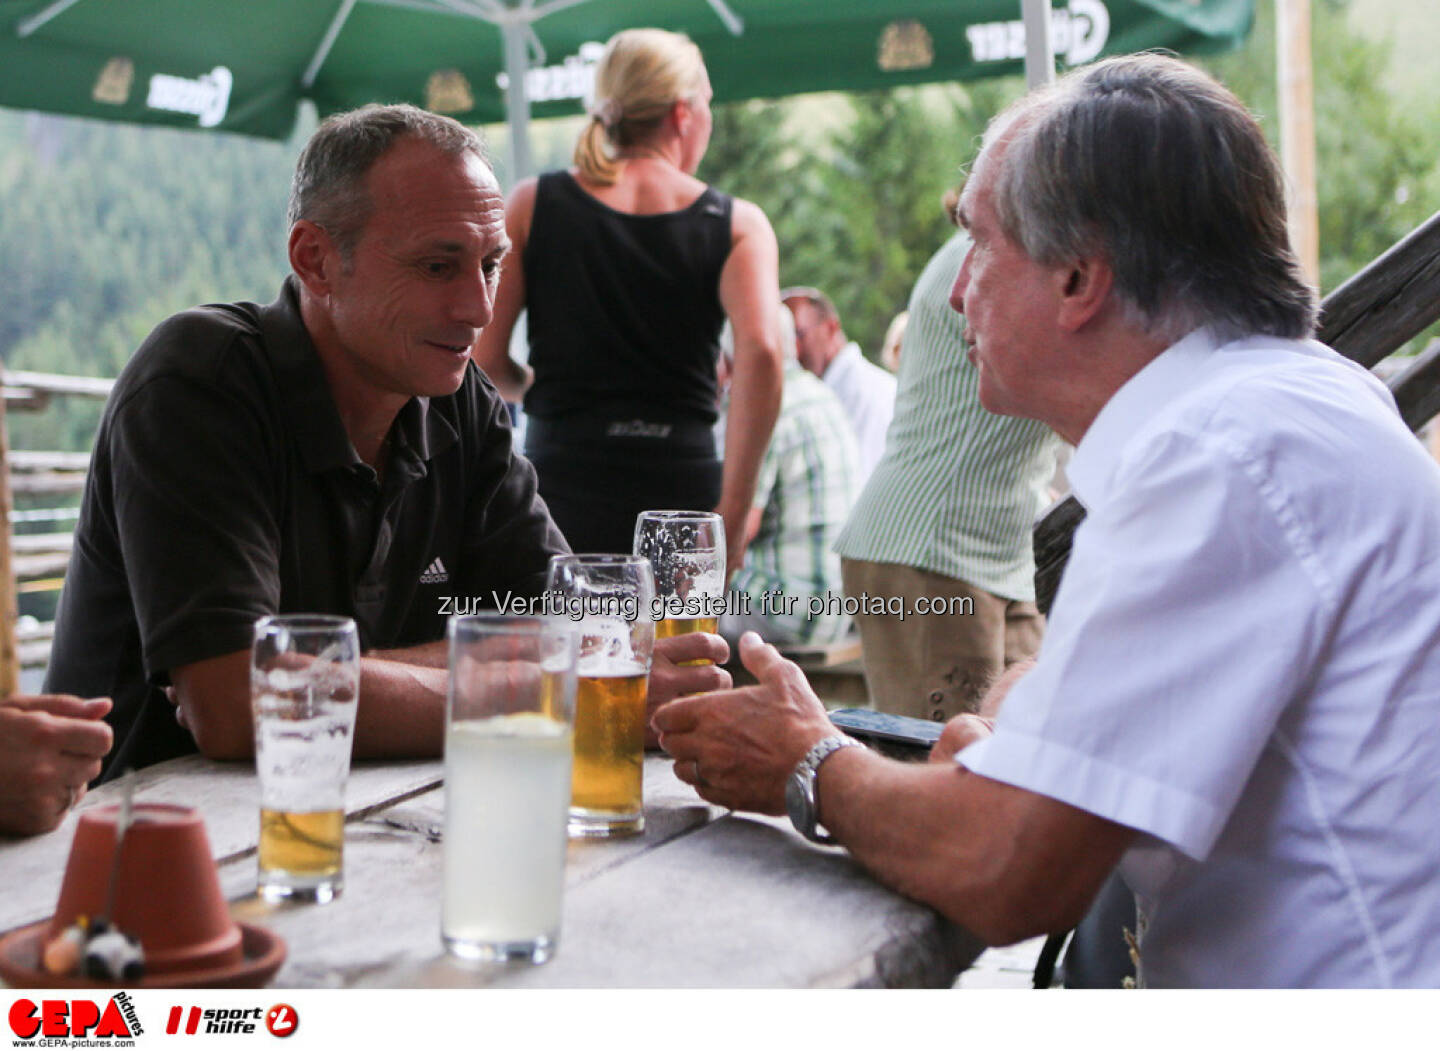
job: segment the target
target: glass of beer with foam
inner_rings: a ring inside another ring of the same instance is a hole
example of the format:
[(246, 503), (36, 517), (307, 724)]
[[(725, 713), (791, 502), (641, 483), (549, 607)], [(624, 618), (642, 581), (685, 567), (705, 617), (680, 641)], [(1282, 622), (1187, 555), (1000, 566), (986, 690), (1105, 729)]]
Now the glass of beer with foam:
[[(718, 513), (674, 510), (642, 511), (637, 519), (634, 537), (634, 553), (650, 561), (655, 578), (657, 605), (660, 616), (656, 629), (656, 638), (666, 638), (696, 632), (716, 633), (725, 593), (726, 546), (723, 519)], [(708, 660), (696, 660), (685, 664), (709, 664)]]
[(251, 692), (260, 806), (257, 890), (269, 902), (294, 901), (327, 902), (339, 894), (343, 885), (342, 863), (346, 781), (349, 771), (360, 676), (360, 647), (355, 623), (351, 618), (325, 615), (291, 614), (262, 617), (255, 626), (251, 665)]
[(655, 635), (653, 574), (648, 559), (630, 555), (583, 554), (556, 556), (550, 560), (547, 601), (553, 614), (575, 623), (579, 639), (571, 804), (569, 816), (570, 836), (603, 837), (640, 833), (644, 826), (642, 773), (648, 679)]

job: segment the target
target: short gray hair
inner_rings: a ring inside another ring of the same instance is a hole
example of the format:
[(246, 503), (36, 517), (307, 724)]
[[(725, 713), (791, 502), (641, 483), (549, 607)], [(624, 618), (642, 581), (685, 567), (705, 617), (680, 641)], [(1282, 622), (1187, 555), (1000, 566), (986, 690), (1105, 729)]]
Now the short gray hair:
[(372, 205), (364, 180), (375, 163), (401, 138), (417, 138), (444, 153), (458, 156), (470, 152), (490, 169), (488, 153), (480, 135), (456, 121), (407, 104), (371, 105), (327, 118), (314, 133), (300, 155), (291, 186), (287, 217), (290, 227), (303, 218), (323, 228), (336, 243), (344, 259), (348, 260), (370, 215)]
[(1152, 53), (1110, 59), (1076, 71), (1013, 105), (987, 128), (985, 147), (1004, 138), (994, 180), (994, 204), (1000, 228), (1033, 259), (1048, 266), (1098, 252), (1113, 267), (1115, 290), (1131, 321), (1152, 335), (1172, 341), (1197, 326), (1211, 325), (1226, 339), (1253, 333), (1300, 339), (1314, 333), (1317, 311), (1315, 291), (1304, 278), (1288, 237), (1284, 189), (1280, 168), (1255, 119), (1230, 91), (1202, 72), (1170, 56)]
[(818, 318), (822, 321), (839, 320), (838, 310), (830, 297), (817, 288), (809, 286), (792, 286), (781, 289), (780, 296), (782, 303), (795, 299), (799, 299), (809, 304), (816, 312)]

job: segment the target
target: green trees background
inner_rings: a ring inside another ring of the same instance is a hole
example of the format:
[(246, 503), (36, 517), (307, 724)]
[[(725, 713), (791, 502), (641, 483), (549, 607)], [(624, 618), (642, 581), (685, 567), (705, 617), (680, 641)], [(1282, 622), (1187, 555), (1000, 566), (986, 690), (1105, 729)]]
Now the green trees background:
[[(0, 356), (10, 367), (113, 377), (153, 325), (168, 314), (199, 302), (273, 298), (284, 271), (284, 209), (290, 172), (304, 133), (285, 145), (203, 133), (134, 128), (0, 111)], [(1014, 79), (852, 96), (826, 96), (718, 107), (712, 144), (700, 174), (723, 189), (758, 202), (772, 219), (781, 245), (781, 282), (819, 285), (836, 299), (848, 333), (873, 355), (891, 317), (904, 307), (914, 276), (951, 231), (939, 208), (943, 190), (959, 182), (987, 119), (1023, 89)], [(1429, 69), (1412, 78), (1396, 75), (1390, 47), (1356, 32), (1356, 23), (1378, 4), (1403, 5), (1433, 31), (1438, 24), (1423, 0), (1314, 0), (1314, 40), (1323, 290), (1328, 291), (1440, 207), (1440, 106)], [(1256, 110), (1271, 137), (1276, 139), (1273, 4), (1262, 0), (1256, 30), (1243, 50), (1205, 62)], [(12, 414), (11, 439), (16, 448), (86, 449), (94, 432), (98, 407), (62, 401), (43, 415)], [(547, 167), (567, 164), (573, 121), (538, 127), (536, 154)], [(502, 153), (504, 129), (486, 129)]]
[[(284, 214), (289, 172), (295, 151), (286, 146), (225, 136), (131, 127), (0, 111), (0, 356), (10, 368), (114, 377), (149, 330), (166, 315), (201, 302), (274, 296), (284, 259)], [(18, 448), (87, 449), (99, 416), (98, 405), (62, 399), (43, 414), (14, 414), (9, 421), (12, 445)]]

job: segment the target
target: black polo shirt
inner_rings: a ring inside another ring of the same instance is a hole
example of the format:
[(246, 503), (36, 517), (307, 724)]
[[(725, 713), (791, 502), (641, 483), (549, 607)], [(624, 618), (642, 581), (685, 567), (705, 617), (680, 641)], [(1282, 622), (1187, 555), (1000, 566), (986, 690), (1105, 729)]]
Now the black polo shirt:
[(137, 351), (116, 382), (97, 433), (45, 685), (46, 691), (112, 697), (115, 745), (101, 778), (196, 750), (163, 692), (172, 668), (249, 648), (256, 618), (274, 612), (334, 613), (355, 617), (365, 650), (422, 644), (443, 637), (449, 597), (493, 606), (491, 594), (539, 595), (550, 555), (568, 549), (536, 492), (534, 470), (512, 447), (508, 413), (494, 388), (472, 364), (454, 396), (408, 401), (397, 418), (383, 482), (358, 457), (342, 425), (313, 344), (301, 320), (292, 276), (274, 303), (211, 305), (182, 313), (162, 323)]

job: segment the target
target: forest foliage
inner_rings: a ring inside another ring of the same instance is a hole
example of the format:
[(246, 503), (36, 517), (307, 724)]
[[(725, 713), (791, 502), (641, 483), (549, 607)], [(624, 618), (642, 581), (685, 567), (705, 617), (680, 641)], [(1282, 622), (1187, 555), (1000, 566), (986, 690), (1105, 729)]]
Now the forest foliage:
[[(287, 144), (222, 135), (129, 127), (0, 111), (0, 357), (12, 368), (113, 377), (159, 319), (198, 302), (273, 299), (284, 271), (284, 212), (289, 178), (304, 130)], [(771, 218), (781, 245), (781, 281), (819, 285), (837, 300), (847, 332), (873, 356), (891, 316), (904, 307), (913, 279), (951, 230), (940, 209), (941, 194), (961, 179), (987, 119), (1023, 89), (1017, 79), (869, 94), (737, 104), (716, 109), (714, 137), (700, 175), (723, 189), (759, 203)], [(1430, 96), (1398, 97), (1380, 72), (1390, 60), (1388, 46), (1355, 33), (1343, 0), (1314, 0), (1314, 42), (1323, 289), (1328, 291), (1440, 207), (1440, 113)], [(1256, 31), (1240, 51), (1205, 62), (1256, 110), (1272, 138), (1277, 138), (1272, 4), (1262, 0)], [(87, 449), (99, 414), (94, 404), (72, 403), (39, 415), (12, 415), (11, 443), (18, 448)], [(564, 164), (566, 135), (541, 127), (541, 160)], [(501, 148), (504, 128), (487, 130)]]

